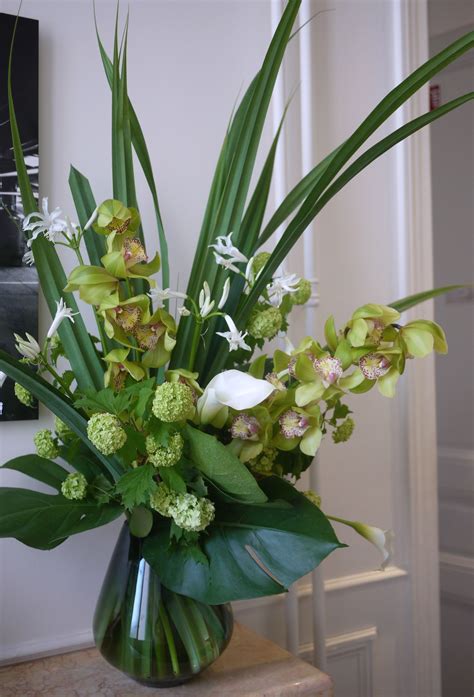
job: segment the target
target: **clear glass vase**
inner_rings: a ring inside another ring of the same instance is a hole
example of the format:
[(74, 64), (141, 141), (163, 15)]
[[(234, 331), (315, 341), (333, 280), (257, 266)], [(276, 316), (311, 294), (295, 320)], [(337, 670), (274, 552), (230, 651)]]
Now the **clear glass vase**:
[(128, 524), (124, 523), (107, 571), (95, 611), (93, 626), (95, 643), (104, 658), (112, 665), (140, 683), (158, 687), (165, 687), (183, 683), (204, 670), (219, 657), (229, 642), (233, 627), (233, 618), (230, 604), (220, 605), (208, 605), (170, 591), (161, 584), (159, 577), (142, 556), (142, 541), (130, 534)]

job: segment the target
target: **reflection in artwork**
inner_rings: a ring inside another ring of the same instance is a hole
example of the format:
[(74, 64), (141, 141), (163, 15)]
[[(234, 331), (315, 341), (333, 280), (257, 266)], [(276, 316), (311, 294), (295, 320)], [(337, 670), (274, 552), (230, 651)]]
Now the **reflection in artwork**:
[[(0, 13), (0, 347), (15, 356), (13, 332), (23, 335), (27, 332), (36, 337), (38, 332), (38, 282), (36, 269), (23, 263), (23, 257), (26, 249), (26, 240), (22, 231), (23, 214), (12, 147), (8, 108), (7, 82), (9, 51), (16, 16)], [(17, 119), (28, 171), (36, 199), (38, 195), (38, 21), (20, 17), (16, 34), (12, 73), (13, 95)], [(0, 389), (0, 421), (6, 421), (37, 418), (37, 410), (22, 405), (13, 394), (14, 382), (8, 378)]]

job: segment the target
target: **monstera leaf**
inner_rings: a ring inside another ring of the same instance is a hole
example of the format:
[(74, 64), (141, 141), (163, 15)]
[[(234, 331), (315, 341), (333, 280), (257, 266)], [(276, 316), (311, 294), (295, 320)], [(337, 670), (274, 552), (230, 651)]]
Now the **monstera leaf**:
[(29, 546), (43, 550), (52, 549), (70, 536), (108, 523), (120, 516), (123, 510), (119, 505), (113, 503), (100, 505), (96, 502), (67, 500), (61, 494), (51, 495), (26, 489), (5, 487), (0, 489), (0, 537), (12, 537)]
[(342, 547), (325, 515), (292, 486), (280, 478), (270, 477), (260, 485), (269, 499), (269, 503), (253, 505), (227, 503), (218, 509), (215, 521), (201, 538), (201, 547), (209, 563), (196, 561), (199, 557), (192, 548), (169, 542), (169, 522), (159, 518), (151, 535), (144, 541), (144, 556), (160, 577), (165, 586), (176, 592), (209, 604), (214, 604), (281, 593), (299, 578), (313, 569), (333, 550)]

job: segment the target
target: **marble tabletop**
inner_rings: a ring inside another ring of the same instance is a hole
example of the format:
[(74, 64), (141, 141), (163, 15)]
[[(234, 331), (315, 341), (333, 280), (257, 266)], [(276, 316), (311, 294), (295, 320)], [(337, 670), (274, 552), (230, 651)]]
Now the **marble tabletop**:
[(139, 685), (108, 665), (96, 649), (87, 649), (0, 668), (0, 697), (150, 697), (155, 693), (163, 697), (332, 697), (332, 682), (328, 676), (274, 644), (237, 623), (230, 645), (219, 659), (202, 674), (187, 684), (173, 688), (155, 689)]

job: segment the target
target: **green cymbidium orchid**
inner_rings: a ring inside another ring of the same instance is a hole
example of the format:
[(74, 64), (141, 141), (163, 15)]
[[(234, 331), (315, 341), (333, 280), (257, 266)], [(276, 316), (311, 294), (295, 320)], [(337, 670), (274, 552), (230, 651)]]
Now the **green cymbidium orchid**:
[[(144, 246), (138, 238), (121, 235), (115, 232), (111, 232), (107, 239), (107, 254), (102, 257), (101, 261), (107, 271), (114, 276), (120, 279), (149, 277), (153, 274), (158, 272), (160, 268), (160, 258), (158, 252), (149, 263)], [(149, 279), (149, 283), (152, 288), (156, 285), (155, 281)]]
[(138, 211), (134, 208), (129, 208), (119, 201), (112, 199), (106, 199), (97, 209), (97, 216), (93, 225), (93, 229), (100, 234), (107, 235), (114, 233), (121, 235), (133, 236), (138, 229), (140, 224), (140, 217)]
[(448, 350), (447, 342), (444, 331), (439, 325), (432, 321), (426, 320), (417, 320), (404, 325), (400, 330), (400, 335), (406, 346), (409, 355), (417, 358), (429, 355), (433, 350), (442, 354), (446, 354)]
[(147, 323), (150, 318), (150, 301), (147, 295), (138, 295), (125, 300), (120, 301), (118, 292), (106, 298), (99, 307), (98, 311), (102, 316), (104, 320), (104, 328), (107, 336), (130, 348), (136, 348), (136, 343), (133, 337), (136, 329), (140, 323)]
[(68, 282), (63, 291), (68, 292), (79, 291), (80, 298), (85, 302), (92, 305), (100, 305), (103, 301), (114, 293), (118, 292), (119, 283), (117, 278), (101, 267), (89, 265), (81, 265), (72, 270), (69, 276)]
[(131, 349), (115, 349), (109, 352), (103, 359), (108, 365), (104, 378), (105, 387), (111, 386), (115, 391), (119, 391), (124, 385), (128, 374), (136, 381), (142, 380), (146, 376), (146, 371), (135, 362), (127, 360)]
[(133, 333), (139, 348), (144, 352), (142, 359), (142, 364), (148, 368), (158, 368), (163, 366), (169, 361), (172, 351), (176, 344), (176, 324), (174, 319), (164, 308), (160, 308), (146, 321), (140, 322), (134, 329)]
[(390, 307), (376, 304), (367, 304), (357, 309), (353, 314), (351, 320), (346, 324), (347, 334), (347, 339), (352, 347), (360, 347), (367, 343), (371, 344), (378, 345), (382, 339), (382, 335), (385, 328), (399, 319), (400, 315), (397, 311)]

